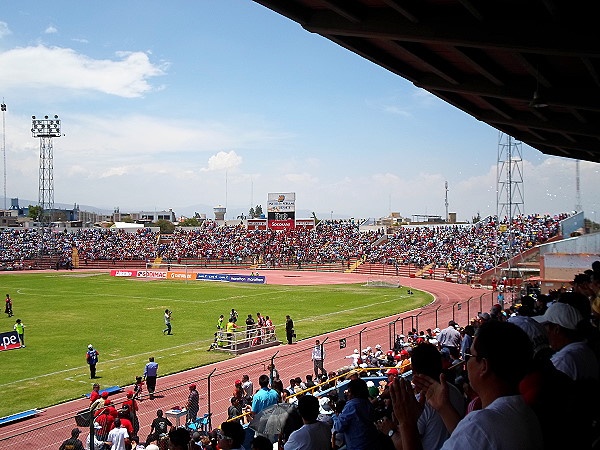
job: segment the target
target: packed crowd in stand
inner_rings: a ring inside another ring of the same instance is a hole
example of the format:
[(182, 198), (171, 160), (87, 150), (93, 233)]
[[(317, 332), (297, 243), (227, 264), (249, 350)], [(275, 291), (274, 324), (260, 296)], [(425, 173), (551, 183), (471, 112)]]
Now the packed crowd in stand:
[(203, 227), (196, 229), (177, 229), (167, 242), (159, 243), (160, 234), (144, 228), (133, 232), (114, 229), (83, 229), (72, 233), (21, 229), (7, 229), (0, 232), (0, 262), (15, 265), (22, 261), (35, 259), (39, 254), (48, 255), (68, 264), (76, 247), (81, 263), (99, 260), (117, 261), (122, 260), (151, 261), (158, 256), (170, 261), (180, 261), (184, 259), (211, 259), (232, 261), (251, 260), (265, 267), (276, 267), (282, 264), (297, 264), (300, 269), (304, 263), (319, 264), (360, 259), (380, 264), (414, 264), (420, 266), (431, 264), (453, 270), (479, 274), (508, 258), (510, 253), (517, 254), (545, 241), (559, 232), (559, 222), (567, 216), (563, 214), (555, 216), (521, 216), (512, 220), (512, 225), (505, 231), (499, 231), (494, 217), (469, 226), (442, 226), (402, 227), (385, 240), (383, 230), (360, 232), (357, 224), (351, 221), (321, 221), (314, 230), (301, 229), (281, 231), (265, 230), (248, 230), (242, 226), (218, 226), (213, 222), (206, 222)]
[[(462, 326), (451, 320), (445, 329), (413, 330), (396, 336), (393, 348), (387, 349), (378, 344), (355, 350), (346, 357), (348, 364), (343, 367), (329, 368), (325, 346), (316, 339), (304, 372), (283, 380), (274, 364), (269, 365), (256, 381), (245, 374), (233, 383), (227, 422), (212, 430), (200, 425), (196, 385), (189, 385), (186, 426), (177, 428), (158, 410), (145, 440), (136, 416), (136, 391), (127, 392), (127, 401), (117, 411), (105, 396), (92, 395), (90, 408), (96, 418), (96, 436), (102, 442), (111, 442), (112, 449), (122, 450), (126, 447), (114, 446), (115, 438), (134, 442), (134, 447), (155, 449), (169, 441), (170, 449), (239, 449), (246, 438), (245, 426), (253, 430), (252, 449), (272, 449), (274, 443), (283, 449), (425, 449), (538, 449), (595, 448), (600, 438), (600, 414), (596, 406), (600, 398), (600, 332), (597, 325), (600, 314), (600, 264), (598, 260), (591, 269), (575, 277), (569, 290), (524, 296), (514, 305), (494, 304), (489, 312), (482, 312)], [(261, 415), (271, 414), (276, 405), (285, 405), (287, 413), (276, 433), (261, 428)], [(248, 331), (265, 325), (265, 318), (257, 313), (257, 321), (250, 315), (246, 320)], [(228, 322), (235, 324), (239, 315), (232, 309)], [(217, 321), (217, 329), (224, 328), (224, 316)]]
[[(563, 214), (555, 216), (520, 216), (513, 219), (510, 231), (498, 232), (498, 225), (494, 218), (476, 223), (474, 226), (446, 226), (403, 228), (391, 236), (386, 243), (371, 249), (367, 257), (370, 262), (425, 265), (433, 263), (438, 266), (474, 273), (481, 273), (495, 266), (498, 262), (508, 259), (511, 253), (515, 255), (543, 242), (558, 233), (559, 222), (568, 216)], [(507, 224), (506, 220), (500, 224)]]

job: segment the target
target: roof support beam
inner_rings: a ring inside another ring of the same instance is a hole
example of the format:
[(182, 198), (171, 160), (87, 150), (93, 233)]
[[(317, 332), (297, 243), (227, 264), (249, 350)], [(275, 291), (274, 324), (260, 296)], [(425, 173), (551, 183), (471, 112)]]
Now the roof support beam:
[(463, 47), (454, 47), (455, 52), (461, 59), (467, 63), (474, 69), (494, 84), (498, 86), (504, 86), (505, 83), (498, 74), (503, 72), (502, 71), (499, 66), (492, 61), (484, 52), (478, 49)]
[[(453, 85), (441, 79), (435, 75), (425, 74), (413, 83), (417, 86), (430, 91), (448, 91), (467, 95), (484, 96), (507, 100), (519, 101), (527, 104), (531, 101), (533, 92), (535, 86), (527, 87), (527, 83), (517, 79), (513, 80), (505, 87), (499, 87), (480, 78), (463, 79), (460, 85)], [(570, 89), (564, 88), (559, 91), (552, 91), (544, 92), (544, 100), (550, 105), (568, 108), (575, 108), (583, 110), (596, 111), (600, 112), (600, 94), (584, 89), (574, 87)]]
[[(506, 21), (501, 18), (486, 21), (482, 23), (458, 17), (446, 17), (442, 19), (421, 19), (417, 25), (399, 14), (391, 14), (389, 10), (378, 8), (372, 8), (360, 24), (352, 24), (334, 12), (325, 10), (314, 10), (309, 21), (302, 25), (309, 31), (326, 36), (331, 35), (342, 35), (373, 39), (397, 40), (414, 42), (460, 46), (484, 49), (492, 49), (549, 55), (592, 57), (600, 57), (600, 49), (596, 44), (599, 39), (597, 28), (584, 26), (574, 27), (564, 24), (560, 27), (552, 28), (532, 17), (512, 18), (510, 29), (506, 25)], [(512, 30), (519, 30), (518, 34)]]
[(353, 23), (357, 24), (362, 21), (362, 15), (360, 11), (356, 8), (352, 8), (346, 1), (334, 0), (321, 0), (322, 3), (333, 11), (334, 11), (342, 17)]
[(383, 0), (383, 2), (404, 16), (408, 20), (413, 23), (419, 23), (419, 19), (417, 15), (412, 11), (414, 2), (409, 3), (405, 0)]
[(448, 82), (455, 85), (459, 85), (459, 75), (453, 67), (440, 57), (430, 51), (424, 46), (418, 43), (402, 42), (394, 41), (394, 44), (404, 52), (415, 59), (419, 60), (421, 64), (425, 66), (431, 72), (436, 74)]

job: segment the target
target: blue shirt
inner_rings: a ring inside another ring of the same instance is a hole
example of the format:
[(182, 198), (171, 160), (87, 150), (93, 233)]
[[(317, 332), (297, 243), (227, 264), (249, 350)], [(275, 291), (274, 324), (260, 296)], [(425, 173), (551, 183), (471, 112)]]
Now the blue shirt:
[(262, 388), (254, 395), (252, 403), (252, 410), (255, 414), (278, 402), (278, 393), (274, 389), (266, 388)]
[(461, 343), (461, 347), (460, 352), (461, 350), (462, 359), (465, 360), (465, 353), (470, 353), (470, 348), (472, 344), (473, 340), (473, 338), (467, 334), (465, 334)]
[(158, 363), (154, 362), (148, 362), (145, 367), (144, 373), (144, 377), (155, 377), (157, 374), (158, 367)]
[(353, 450), (372, 449), (378, 433), (373, 422), (371, 402), (367, 399), (353, 398), (347, 402), (341, 414), (334, 417), (334, 431), (339, 432), (343, 432), (346, 445), (348, 450)]

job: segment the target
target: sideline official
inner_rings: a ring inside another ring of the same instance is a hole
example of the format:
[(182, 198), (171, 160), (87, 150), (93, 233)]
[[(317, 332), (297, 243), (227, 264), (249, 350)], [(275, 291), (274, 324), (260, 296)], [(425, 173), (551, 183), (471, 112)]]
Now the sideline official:
[(154, 361), (154, 357), (150, 357), (148, 362), (145, 366), (144, 373), (143, 375), (146, 382), (150, 400), (151, 399), (154, 399), (154, 394), (156, 385), (157, 373), (159, 364)]

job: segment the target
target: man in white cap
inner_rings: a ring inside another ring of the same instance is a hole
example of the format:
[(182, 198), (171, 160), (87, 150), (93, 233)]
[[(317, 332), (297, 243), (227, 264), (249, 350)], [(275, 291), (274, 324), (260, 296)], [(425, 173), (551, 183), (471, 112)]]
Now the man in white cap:
[(351, 355), (346, 356), (345, 358), (351, 359), (353, 360), (351, 366), (352, 368), (356, 368), (358, 366), (360, 359), (360, 354), (358, 349), (354, 349), (353, 354)]
[(86, 354), (86, 362), (88, 363), (90, 371), (90, 378), (92, 379), (96, 378), (96, 365), (98, 361), (98, 357), (99, 353), (96, 349), (94, 349), (92, 344), (88, 344), (88, 350)]
[(556, 368), (575, 380), (591, 379), (598, 380), (599, 376), (599, 364), (597, 358), (585, 339), (578, 326), (584, 318), (576, 308), (566, 303), (553, 303), (542, 316), (535, 316), (534, 319), (543, 325), (547, 332), (550, 345), (556, 352), (550, 359)]

